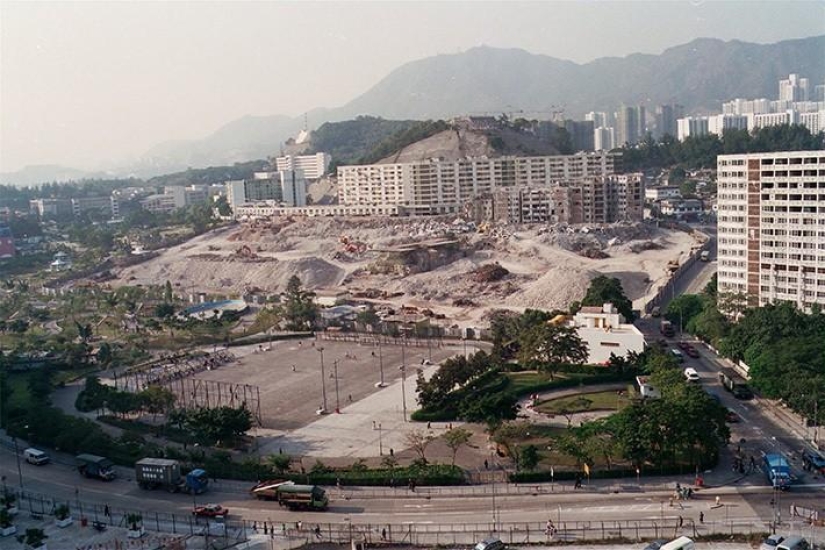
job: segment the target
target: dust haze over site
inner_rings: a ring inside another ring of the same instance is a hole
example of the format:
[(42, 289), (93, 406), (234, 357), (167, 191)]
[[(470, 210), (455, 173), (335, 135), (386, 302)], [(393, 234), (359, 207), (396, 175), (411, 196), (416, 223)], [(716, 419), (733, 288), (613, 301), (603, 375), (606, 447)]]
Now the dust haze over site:
[[(246, 115), (285, 115), (293, 118), (321, 107), (338, 107), (359, 96), (404, 63), (440, 54), (454, 54), (480, 45), (521, 49), (583, 64), (601, 57), (646, 53), (654, 54), (699, 37), (767, 43), (825, 33), (825, 2), (750, 2), (378, 3), (66, 3), (2, 2), (0, 10), (0, 172), (11, 172), (29, 165), (55, 164), (89, 170), (122, 171), (152, 148), (165, 142), (201, 138)], [(323, 122), (320, 114), (308, 122), (311, 127)]]

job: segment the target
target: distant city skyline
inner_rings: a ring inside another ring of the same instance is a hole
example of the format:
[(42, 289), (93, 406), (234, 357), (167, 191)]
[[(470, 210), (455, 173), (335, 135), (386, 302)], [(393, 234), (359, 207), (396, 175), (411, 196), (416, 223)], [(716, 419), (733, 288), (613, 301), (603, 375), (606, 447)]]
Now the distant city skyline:
[(314, 108), (341, 106), (361, 94), (403, 63), (435, 55), (456, 53), (480, 45), (521, 49), (583, 64), (601, 57), (643, 53), (656, 54), (699, 37), (766, 43), (825, 34), (825, 2), (463, 2), (433, 3), (269, 2), (110, 3), (1, 1), (0, 6), (0, 172), (12, 172), (28, 165), (56, 164), (92, 170), (135, 159), (157, 144), (169, 141), (200, 138), (245, 115), (299, 115)]

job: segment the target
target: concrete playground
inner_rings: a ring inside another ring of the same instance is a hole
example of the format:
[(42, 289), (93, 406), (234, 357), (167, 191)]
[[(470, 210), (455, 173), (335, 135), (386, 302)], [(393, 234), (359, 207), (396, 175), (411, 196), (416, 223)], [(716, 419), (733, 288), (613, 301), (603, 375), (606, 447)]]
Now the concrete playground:
[[(196, 378), (258, 386), (263, 427), (253, 431), (260, 455), (282, 452), (295, 456), (324, 457), (373, 457), (405, 449), (405, 433), (425, 426), (409, 421), (409, 416), (416, 408), (416, 379), (419, 368), (428, 377), (436, 370), (438, 362), (465, 351), (463, 343), (414, 347), (386, 344), (379, 345), (323, 340), (306, 339), (273, 342), (268, 344), (231, 348), (238, 360), (230, 365), (198, 374)], [(476, 343), (466, 343), (467, 354), (474, 352)], [(326, 393), (326, 414), (319, 414)], [(406, 378), (402, 379), (401, 363), (406, 364)], [(385, 386), (380, 388), (382, 366)], [(324, 368), (322, 377), (321, 370), (322, 357)], [(445, 426), (431, 426), (435, 430)]]

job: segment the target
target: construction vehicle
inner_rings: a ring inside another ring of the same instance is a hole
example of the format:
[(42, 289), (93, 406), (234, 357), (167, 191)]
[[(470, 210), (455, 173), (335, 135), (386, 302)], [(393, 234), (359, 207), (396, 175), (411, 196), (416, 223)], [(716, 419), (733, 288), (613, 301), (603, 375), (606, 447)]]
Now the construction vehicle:
[(110, 481), (114, 479), (116, 475), (113, 469), (113, 463), (108, 458), (87, 454), (81, 454), (76, 456), (76, 463), (79, 473), (85, 477), (90, 478), (96, 478), (106, 481)]
[(790, 487), (791, 483), (791, 479), (790, 466), (786, 458), (780, 453), (765, 454), (763, 461), (766, 477), (774, 489), (786, 489)]
[(285, 485), (294, 484), (292, 481), (282, 480), (266, 480), (261, 482), (260, 482), (251, 489), (250, 492), (254, 497), (260, 500), (278, 500), (278, 488)]
[(255, 498), (263, 500), (277, 500), (279, 505), (288, 507), (290, 509), (325, 510), (328, 506), (328, 497), (322, 488), (312, 485), (296, 485), (293, 481), (279, 480), (267, 480), (259, 483), (252, 488), (250, 492)]
[(135, 463), (135, 478), (140, 488), (145, 489), (163, 488), (172, 493), (181, 492), (192, 494), (202, 494), (208, 489), (209, 481), (207, 473), (204, 469), (194, 469), (182, 477), (179, 462), (175, 460), (155, 458), (145, 458)]
[(675, 334), (675, 330), (673, 325), (671, 321), (665, 320), (660, 321), (660, 332), (666, 337), (673, 337)]

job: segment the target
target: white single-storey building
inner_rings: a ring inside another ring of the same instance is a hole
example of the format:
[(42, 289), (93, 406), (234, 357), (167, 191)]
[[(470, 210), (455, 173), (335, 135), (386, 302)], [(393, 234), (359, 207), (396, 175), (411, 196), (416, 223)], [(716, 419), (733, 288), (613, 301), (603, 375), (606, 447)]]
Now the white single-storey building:
[(644, 351), (645, 342), (643, 334), (632, 324), (626, 323), (624, 318), (612, 303), (606, 303), (602, 306), (584, 307), (572, 318), (571, 326), (575, 327), (581, 339), (587, 344), (589, 352), (587, 364), (604, 364), (609, 361), (611, 354), (621, 357), (625, 357), (629, 351), (640, 353)]

